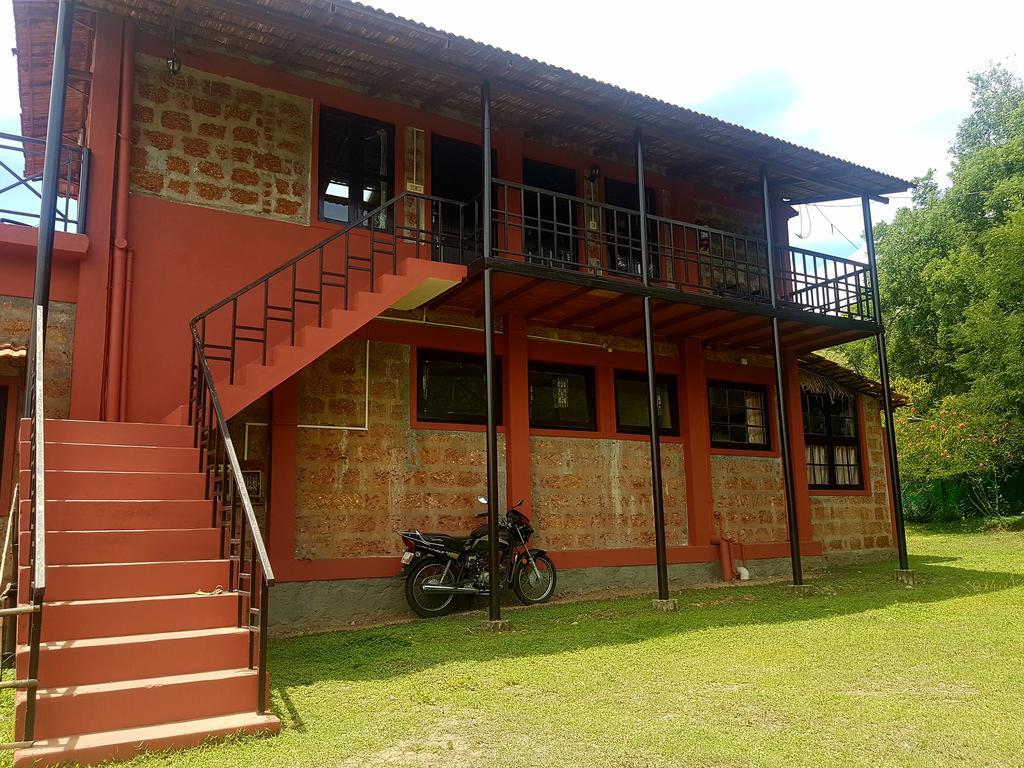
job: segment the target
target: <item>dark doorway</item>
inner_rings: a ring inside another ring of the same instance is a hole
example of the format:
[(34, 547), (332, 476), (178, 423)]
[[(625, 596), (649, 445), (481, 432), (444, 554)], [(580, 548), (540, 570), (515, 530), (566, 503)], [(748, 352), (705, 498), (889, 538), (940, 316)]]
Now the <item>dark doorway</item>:
[[(615, 271), (638, 276), (642, 274), (641, 264), (639, 203), (636, 184), (605, 179), (605, 204), (626, 210), (606, 210), (606, 233), (609, 244), (609, 268)], [(648, 247), (650, 259), (650, 278), (658, 278), (659, 268), (655, 250), (657, 235), (657, 227), (648, 226)], [(647, 211), (648, 215), (657, 215), (655, 191), (649, 187), (645, 189)]]
[[(573, 235), (575, 212), (572, 197), (576, 196), (576, 174), (573, 169), (526, 159), (523, 163), (523, 182), (526, 187), (523, 200), (524, 246), (529, 261), (563, 269), (578, 269), (575, 239)], [(545, 194), (543, 190), (556, 194)]]
[[(483, 190), (482, 181), (483, 172), (481, 147), (477, 144), (437, 135), (431, 135), (431, 196), (464, 203), (461, 210), (451, 205), (436, 205), (432, 215), (434, 229), (439, 235), (434, 258), (445, 262), (467, 263), (479, 256), (480, 226), (480, 198)], [(496, 153), (492, 152), (492, 173), (497, 175)]]

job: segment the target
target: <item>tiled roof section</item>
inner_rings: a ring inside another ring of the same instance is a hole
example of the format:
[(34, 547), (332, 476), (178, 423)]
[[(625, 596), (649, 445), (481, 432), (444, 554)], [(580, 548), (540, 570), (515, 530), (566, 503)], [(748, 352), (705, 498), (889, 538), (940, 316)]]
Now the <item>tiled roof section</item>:
[[(79, 6), (130, 18), (141, 32), (169, 41), (172, 26), (187, 69), (189, 49), (202, 49), (337, 82), (351, 88), (473, 121), (479, 116), (478, 83), (486, 77), (491, 80), (494, 124), (525, 131), (538, 141), (587, 147), (628, 159), (632, 129), (642, 127), (646, 136), (647, 160), (673, 174), (715, 178), (723, 185), (756, 190), (760, 163), (769, 164), (779, 197), (794, 201), (895, 193), (911, 186), (902, 179), (564, 69), (424, 25), (368, 6), (343, 0), (82, 0)], [(44, 49), (40, 47), (33, 69), (48, 67)], [(35, 86), (22, 86), (22, 98), (35, 98)]]

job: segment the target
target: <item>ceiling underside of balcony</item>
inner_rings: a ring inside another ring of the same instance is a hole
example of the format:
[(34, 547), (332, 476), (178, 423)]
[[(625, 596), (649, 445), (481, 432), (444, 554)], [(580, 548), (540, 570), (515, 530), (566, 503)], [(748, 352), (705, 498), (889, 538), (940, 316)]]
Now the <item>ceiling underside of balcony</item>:
[[(591, 277), (582, 272), (566, 272), (553, 276), (550, 270), (538, 270), (497, 259), (490, 262), (493, 270), (492, 306), (496, 317), (509, 312), (523, 315), (529, 324), (591, 333), (640, 338), (643, 332), (642, 295), (646, 290), (633, 281)], [(671, 289), (652, 289), (652, 329), (656, 338), (672, 341), (688, 337), (699, 338), (707, 347), (772, 353), (773, 345), (769, 306), (705, 294)], [(800, 355), (876, 334), (876, 324), (792, 309), (780, 321), (781, 346)], [(428, 306), (431, 310), (473, 313), (479, 317), (484, 313), (484, 293), (480, 262), (475, 263), (465, 281), (433, 300)]]
[[(586, 149), (599, 156), (630, 159), (632, 135), (637, 126), (644, 130), (648, 163), (672, 176), (705, 181), (711, 179), (723, 187), (756, 192), (760, 164), (768, 165), (778, 197), (794, 203), (868, 195), (879, 196), (907, 190), (908, 181), (569, 71), (355, 3), (324, 0), (81, 0), (79, 8), (130, 18), (141, 32), (169, 43), (173, 29), (185, 68), (190, 49), (230, 55), (304, 76), (333, 82), (358, 91), (475, 123), (479, 117), (479, 84), (484, 78), (491, 80), (494, 126), (524, 132), (526, 139)], [(52, 24), (50, 45), (32, 45), (26, 70), (46, 72), (52, 63)], [(55, 17), (55, 0), (13, 0), (20, 44), (26, 17), (23, 7), (48, 8)], [(39, 102), (43, 88), (35, 77), (21, 82), (22, 101)], [(25, 127), (40, 134), (35, 119)]]

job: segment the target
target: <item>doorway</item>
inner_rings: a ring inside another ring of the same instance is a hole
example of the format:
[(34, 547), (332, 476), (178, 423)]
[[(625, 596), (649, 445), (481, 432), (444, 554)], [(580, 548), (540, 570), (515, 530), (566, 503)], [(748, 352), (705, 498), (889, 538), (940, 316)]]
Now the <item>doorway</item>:
[[(434, 259), (439, 261), (467, 264), (480, 255), (480, 199), (482, 192), (482, 151), (480, 145), (438, 135), (431, 135), (431, 196), (464, 203), (461, 209), (451, 205), (435, 205), (432, 214), (433, 232), (438, 233)], [(492, 174), (497, 175), (496, 153), (492, 151)]]
[[(524, 159), (523, 164), (523, 184), (530, 189), (525, 190), (523, 202), (524, 246), (528, 261), (562, 269), (579, 269), (574, 232), (575, 215), (573, 199), (577, 191), (575, 170), (534, 160)], [(541, 189), (555, 194), (545, 194)]]
[[(640, 244), (640, 229), (639, 202), (636, 184), (606, 178), (605, 185), (605, 203), (627, 211), (606, 209), (606, 230), (609, 246), (609, 268), (616, 272), (642, 277), (642, 264)], [(656, 279), (659, 275), (659, 265), (656, 257), (657, 227), (648, 227), (648, 248), (650, 279)], [(648, 187), (645, 191), (647, 215), (656, 216), (656, 197), (653, 189)]]

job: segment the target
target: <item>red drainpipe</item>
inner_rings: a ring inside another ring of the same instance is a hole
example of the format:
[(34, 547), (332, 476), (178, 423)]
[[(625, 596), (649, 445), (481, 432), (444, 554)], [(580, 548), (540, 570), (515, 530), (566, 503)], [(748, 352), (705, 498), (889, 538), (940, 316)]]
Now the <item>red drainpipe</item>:
[(127, 260), (125, 290), (123, 336), (119, 401), (119, 421), (127, 421), (127, 409), (128, 353), (130, 341), (132, 296), (133, 292), (134, 250), (130, 247), (127, 251)]
[(126, 23), (123, 44), (119, 119), (115, 211), (114, 247), (112, 257), (106, 386), (103, 413), (106, 420), (117, 420), (122, 417), (121, 410), (125, 337), (126, 276), (128, 256), (128, 201), (130, 185), (130, 152), (134, 66), (134, 28)]
[(738, 545), (736, 539), (730, 534), (724, 532), (721, 517), (715, 514), (718, 524), (719, 533), (711, 535), (710, 541), (719, 547), (720, 560), (723, 580), (727, 582), (732, 582), (736, 577), (737, 573), (735, 563), (735, 556), (733, 550), (734, 545)]

